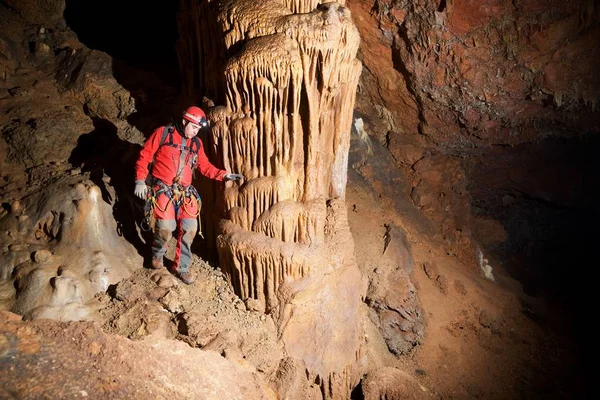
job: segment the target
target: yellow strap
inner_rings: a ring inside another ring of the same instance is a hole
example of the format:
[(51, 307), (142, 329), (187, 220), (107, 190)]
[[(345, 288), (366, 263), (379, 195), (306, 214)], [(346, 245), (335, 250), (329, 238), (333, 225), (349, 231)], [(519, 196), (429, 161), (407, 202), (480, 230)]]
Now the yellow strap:
[[(198, 217), (198, 235), (204, 238), (201, 227), (201, 217), (200, 213), (202, 205), (201, 200), (198, 200), (198, 209), (195, 215), (191, 213), (187, 210), (187, 205), (191, 204), (192, 198), (190, 197), (186, 197), (183, 202), (182, 207), (185, 212), (189, 215), (194, 217), (194, 218)], [(169, 198), (169, 199), (163, 210), (159, 205), (156, 199), (153, 195), (150, 199), (154, 207), (158, 208), (161, 212), (165, 212), (171, 202), (173, 198)], [(186, 200), (190, 200), (187, 203)]]
[[(196, 214), (194, 214), (190, 213), (187, 209), (187, 205), (189, 205), (190, 204), (192, 200), (191, 197), (186, 197), (183, 202), (182, 207), (187, 214), (194, 217), (194, 218), (199, 216), (200, 212), (199, 208)], [(186, 200), (190, 200), (187, 202), (186, 204)]]
[(169, 198), (168, 202), (166, 204), (164, 209), (159, 206), (157, 201), (155, 197), (151, 197), (151, 198), (153, 205), (154, 206), (160, 210), (161, 212), (165, 212), (168, 208), (168, 207), (172, 200), (172, 198)]

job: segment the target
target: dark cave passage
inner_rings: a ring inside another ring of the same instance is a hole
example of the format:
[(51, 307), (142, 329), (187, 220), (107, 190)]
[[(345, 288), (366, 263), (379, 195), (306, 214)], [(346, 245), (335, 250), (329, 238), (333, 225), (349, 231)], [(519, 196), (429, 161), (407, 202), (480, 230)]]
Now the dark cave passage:
[(596, 138), (577, 139), (552, 139), (506, 148), (493, 148), (478, 157), (473, 166), (470, 178), (470, 189), (474, 214), (492, 217), (502, 224), (507, 234), (505, 241), (487, 249), (500, 261), (507, 272), (521, 283), (526, 295), (547, 298), (557, 319), (564, 322), (563, 328), (568, 331), (574, 330), (578, 336), (586, 335), (584, 311), (594, 291), (591, 280), (586, 278), (595, 258), (593, 252), (597, 235), (597, 226), (600, 219), (596, 186), (600, 179), (600, 167), (596, 160), (600, 147), (600, 141)]
[(177, 1), (150, 2), (109, 0), (100, 2), (85, 2), (74, 0), (66, 0), (65, 19), (68, 25), (78, 36), (79, 40), (89, 48), (105, 52), (115, 59), (125, 62), (132, 66), (148, 71), (153, 71), (166, 83), (175, 87), (179, 85), (179, 70), (175, 46), (178, 36), (178, 32), (176, 16), (178, 5)]
[(113, 0), (96, 3), (87, 3), (71, 0), (67, 0), (64, 14), (67, 24), (77, 35), (80, 41), (89, 48), (107, 53), (112, 59), (112, 74), (118, 83), (131, 93), (135, 100), (136, 112), (127, 117), (128, 122), (148, 136), (156, 127), (171, 121), (179, 100), (181, 83), (179, 62), (176, 50), (176, 43), (179, 37), (177, 19), (178, 1), (152, 3), (137, 1), (120, 2)]

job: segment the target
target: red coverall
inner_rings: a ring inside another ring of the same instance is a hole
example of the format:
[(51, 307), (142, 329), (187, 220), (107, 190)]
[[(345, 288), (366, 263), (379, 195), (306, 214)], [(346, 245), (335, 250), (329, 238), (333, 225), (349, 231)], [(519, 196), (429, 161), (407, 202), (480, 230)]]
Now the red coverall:
[[(175, 207), (173, 203), (165, 193), (158, 195), (155, 211), (156, 223), (153, 237), (152, 252), (153, 258), (162, 260), (167, 248), (167, 243), (174, 231), (179, 226), (174, 264), (175, 270), (182, 273), (187, 272), (191, 261), (191, 246), (198, 229), (197, 215), (198, 211), (198, 205), (195, 198), (187, 198), (183, 200), (185, 206)], [(161, 147), (160, 143), (165, 126), (156, 129), (144, 144), (136, 165), (136, 180), (146, 180), (150, 163), (154, 162), (152, 170), (152, 176), (161, 181), (167, 186), (172, 186), (179, 170), (181, 170), (179, 182), (184, 188), (191, 186), (193, 162), (194, 155), (189, 151), (183, 150), (183, 155), (181, 149), (169, 146), (169, 134)], [(222, 181), (227, 171), (219, 169), (210, 163), (203, 149), (202, 141), (198, 138), (200, 145), (197, 154), (197, 168), (203, 176), (216, 180)], [(178, 145), (185, 144), (189, 149), (192, 145), (192, 139), (187, 139), (173, 127), (173, 144)], [(185, 164), (180, 167), (180, 161)], [(153, 188), (158, 191), (158, 185)]]

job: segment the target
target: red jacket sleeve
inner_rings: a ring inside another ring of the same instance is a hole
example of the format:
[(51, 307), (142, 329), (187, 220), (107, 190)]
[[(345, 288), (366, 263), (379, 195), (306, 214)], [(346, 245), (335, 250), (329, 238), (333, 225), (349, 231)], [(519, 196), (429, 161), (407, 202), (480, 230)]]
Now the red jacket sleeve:
[(141, 151), (138, 159), (136, 163), (135, 174), (137, 180), (146, 180), (148, 173), (149, 168), (149, 164), (153, 161), (155, 153), (156, 153), (160, 145), (160, 141), (162, 136), (162, 132), (165, 127), (158, 127), (152, 134), (144, 144)]
[(197, 167), (201, 174), (211, 179), (222, 181), (224, 177), (227, 173), (227, 171), (219, 169), (212, 164), (211, 164), (206, 155), (204, 151), (204, 147), (205, 146), (201, 145), (198, 151), (198, 160)]

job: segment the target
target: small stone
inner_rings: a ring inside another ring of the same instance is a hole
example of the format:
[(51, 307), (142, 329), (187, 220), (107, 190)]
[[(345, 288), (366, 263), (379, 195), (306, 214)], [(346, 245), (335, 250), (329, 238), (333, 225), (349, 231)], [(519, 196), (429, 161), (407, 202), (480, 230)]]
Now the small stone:
[(463, 295), (463, 296), (467, 294), (467, 290), (463, 282), (459, 280), (455, 280), (454, 285), (455, 290), (461, 295)]
[(246, 309), (249, 311), (261, 311), (262, 309), (261, 303), (257, 300), (252, 298), (247, 298), (245, 301)]
[(430, 279), (435, 280), (436, 280), (439, 275), (439, 272), (437, 267), (434, 263), (430, 262), (424, 262), (423, 264), (423, 268), (426, 274)]
[(48, 55), (50, 52), (50, 47), (46, 44), (42, 42), (37, 42), (35, 46), (35, 54), (38, 55)]
[(42, 263), (46, 262), (51, 259), (53, 255), (52, 254), (49, 250), (43, 249), (44, 250), (39, 250), (34, 253), (33, 258), (36, 263)]
[(114, 292), (114, 296), (117, 300), (122, 301), (126, 301), (134, 296), (134, 291), (132, 285), (122, 281), (118, 284), (117, 285)]
[(407, 320), (403, 320), (399, 325), (399, 329), (404, 332), (408, 332), (408, 331), (412, 330), (412, 324), (411, 322)]
[(168, 291), (168, 289), (163, 287), (155, 287), (155, 288), (147, 292), (146, 295), (147, 298), (152, 301), (155, 301), (163, 297)]
[(438, 277), (436, 281), (436, 285), (444, 295), (447, 295), (448, 293), (449, 286), (447, 277), (443, 275), (438, 276)]
[(10, 209), (12, 213), (16, 216), (18, 216), (22, 214), (23, 213), (23, 209), (21, 204), (19, 200), (14, 200), (10, 205)]
[(494, 322), (494, 318), (490, 316), (490, 315), (486, 310), (482, 310), (479, 317), (479, 324), (485, 328), (491, 328)]
[(178, 313), (183, 311), (183, 309), (180, 298), (179, 298), (178, 294), (173, 291), (168, 291), (164, 296), (160, 298), (160, 303), (169, 311), (173, 313)]
[(414, 333), (420, 337), (424, 336), (425, 332), (425, 325), (422, 323), (417, 321), (417, 322), (414, 323), (413, 328), (413, 333)]
[(177, 280), (174, 276), (170, 275), (162, 275), (156, 284), (160, 287), (165, 288), (169, 288), (174, 287), (179, 285), (178, 281)]
[(3, 323), (13, 321), (13, 322), (20, 321), (22, 320), (22, 316), (8, 311), (0, 311), (0, 319)]

